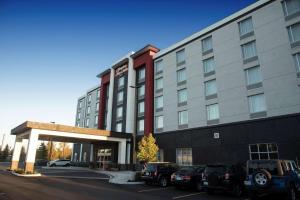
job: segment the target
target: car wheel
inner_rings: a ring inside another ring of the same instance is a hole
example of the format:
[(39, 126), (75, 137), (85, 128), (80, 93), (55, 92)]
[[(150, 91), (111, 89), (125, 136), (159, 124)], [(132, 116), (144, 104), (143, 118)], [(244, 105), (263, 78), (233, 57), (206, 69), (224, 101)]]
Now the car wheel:
[(256, 186), (260, 188), (265, 188), (269, 186), (271, 179), (271, 175), (268, 171), (264, 170), (260, 170), (256, 172), (253, 175), (253, 181)]
[(166, 187), (168, 185), (168, 181), (166, 177), (161, 177), (159, 180), (159, 185), (162, 187)]
[(288, 190), (287, 199), (288, 200), (296, 200), (296, 193), (295, 189), (293, 185), (291, 185)]
[(49, 166), (51, 167), (55, 167), (57, 165), (54, 163)]
[(233, 187), (233, 191), (232, 192), (235, 197), (241, 197), (242, 193), (242, 189), (240, 185), (236, 185)]
[(199, 180), (196, 184), (196, 190), (198, 191), (202, 191), (203, 189), (202, 184)]

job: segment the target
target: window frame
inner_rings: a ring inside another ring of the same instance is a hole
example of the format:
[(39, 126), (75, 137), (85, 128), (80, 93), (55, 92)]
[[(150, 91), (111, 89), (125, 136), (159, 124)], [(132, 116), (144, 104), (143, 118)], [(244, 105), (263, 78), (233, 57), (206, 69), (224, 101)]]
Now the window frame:
[[(184, 125), (188, 125), (189, 121), (188, 116), (188, 110), (180, 110), (182, 111), (178, 111), (178, 125), (180, 126)], [(186, 114), (186, 118), (183, 118), (184, 114), (185, 112)]]
[[(206, 105), (206, 109), (207, 121), (215, 120), (219, 120), (220, 118), (220, 113), (219, 104), (217, 103), (213, 103), (215, 104)], [(218, 117), (216, 118), (211, 118), (211, 113), (210, 115), (211, 112), (209, 108), (212, 108), (212, 106), (217, 106), (218, 113)]]
[[(270, 154), (277, 154), (277, 160), (279, 157), (279, 153), (278, 144), (276, 143), (257, 143), (255, 144), (250, 144), (248, 145), (249, 151), (249, 156), (250, 160), (253, 160), (253, 154), (257, 154), (258, 156), (258, 160), (261, 160), (261, 154), (267, 154), (268, 156), (268, 160), (273, 159), (275, 158), (270, 158)], [(260, 145), (266, 145), (267, 151), (260, 151)], [(275, 145), (276, 147), (276, 151), (273, 151), (269, 150), (269, 145)], [(256, 146), (257, 150), (258, 151), (252, 151), (251, 145), (252, 146)], [(262, 159), (264, 159), (263, 157)]]
[[(177, 91), (177, 98), (178, 104), (186, 103), (188, 101), (188, 97), (187, 88), (184, 88)], [(183, 92), (185, 92), (186, 96), (185, 94), (185, 101), (180, 101), (180, 94)]]
[[(164, 127), (164, 116), (162, 115), (157, 115), (159, 116), (155, 116), (155, 129), (163, 129)], [(160, 121), (157, 119), (161, 119), (162, 121), (161, 122), (162, 126), (160, 127), (158, 127), (158, 123), (159, 125), (158, 121)]]
[[(247, 60), (253, 58), (254, 58), (259, 55), (257, 53), (256, 41), (254, 40), (251, 41), (241, 45), (242, 49), (243, 60)], [(248, 46), (249, 44), (249, 47), (251, 43), (252, 45), (253, 43), (255, 51), (255, 55), (253, 55), (249, 57), (245, 57), (245, 52), (244, 47)]]
[[(258, 113), (265, 112), (267, 111), (267, 107), (266, 103), (265, 94), (263, 93), (258, 93), (260, 94), (256, 94), (247, 96), (248, 99), (249, 113), (252, 114)], [(254, 103), (250, 103), (250, 100), (255, 97), (258, 97), (256, 96), (261, 96), (263, 97), (264, 105), (263, 104), (264, 110), (255, 111), (252, 109), (251, 105)], [(252, 110), (255, 112), (251, 112)]]
[[(248, 17), (238, 22), (239, 28), (240, 37), (241, 37), (245, 36), (254, 32), (254, 26), (252, 16)], [(250, 20), (251, 20), (251, 28), (252, 28), (251, 30), (247, 32), (242, 34), (241, 29), (242, 24), (246, 22), (246, 21)]]
[[(208, 52), (213, 51), (213, 46), (212, 35), (211, 35), (207, 37), (202, 39), (201, 42), (202, 49), (202, 53), (204, 53)], [(208, 40), (210, 40), (211, 46), (211, 48), (209, 49), (204, 49), (204, 42)]]
[(192, 148), (176, 148), (176, 164), (180, 165), (181, 166), (192, 166), (193, 164), (193, 153)]
[[(177, 66), (179, 66), (185, 64), (186, 60), (185, 49), (182, 49), (176, 52), (176, 62)], [(180, 61), (179, 58), (181, 55), (183, 58), (184, 59)]]

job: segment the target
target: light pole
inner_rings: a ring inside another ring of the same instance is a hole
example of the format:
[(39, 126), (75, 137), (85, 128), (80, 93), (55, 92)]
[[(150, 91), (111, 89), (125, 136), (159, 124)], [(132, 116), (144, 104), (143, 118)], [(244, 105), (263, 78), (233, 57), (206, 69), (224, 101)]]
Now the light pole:
[(129, 87), (134, 89), (134, 93), (135, 101), (134, 106), (135, 104), (134, 109), (134, 119), (133, 136), (133, 155), (132, 153), (133, 159), (133, 164), (136, 164), (136, 159), (137, 161), (136, 154), (136, 143), (137, 127), (137, 101), (138, 103), (137, 89), (141, 87), (142, 86), (129, 86)]
[(0, 150), (1, 152), (4, 144), (5, 134), (3, 134), (2, 140), (0, 148)]

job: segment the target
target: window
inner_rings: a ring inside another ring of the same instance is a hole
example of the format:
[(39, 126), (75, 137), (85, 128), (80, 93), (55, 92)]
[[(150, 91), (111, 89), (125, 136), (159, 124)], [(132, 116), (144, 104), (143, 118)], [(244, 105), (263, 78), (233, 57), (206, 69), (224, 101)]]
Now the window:
[(216, 79), (208, 81), (205, 82), (205, 95), (208, 96), (216, 94), (217, 92)]
[(141, 85), (138, 89), (138, 97), (143, 97), (145, 94), (145, 85)]
[(215, 64), (213, 56), (212, 58), (211, 58), (204, 60), (203, 61), (204, 73), (208, 73), (211, 72), (215, 70)]
[(239, 21), (239, 26), (240, 36), (242, 36), (248, 33), (254, 32), (253, 31), (253, 27), (252, 18), (250, 18), (252, 17), (248, 18), (240, 22)]
[(188, 124), (188, 111), (186, 110), (184, 111), (179, 111), (178, 114), (178, 124), (180, 125), (184, 125)]
[(116, 124), (116, 132), (122, 132), (122, 123), (120, 122)]
[(98, 123), (98, 115), (96, 115), (95, 118), (95, 125), (99, 124)]
[(163, 78), (158, 78), (160, 79), (156, 79), (156, 85), (155, 83), (156, 90), (164, 89), (163, 88)]
[(257, 56), (256, 50), (256, 46), (255, 41), (254, 41), (247, 43), (243, 45), (242, 46), (243, 59), (245, 60), (249, 58), (251, 58)]
[(300, 72), (300, 53), (296, 53), (298, 54), (293, 55), (295, 64), (296, 66), (297, 71)]
[(176, 163), (179, 165), (188, 166), (193, 164), (192, 161), (192, 149), (190, 148), (177, 148), (176, 151)]
[(300, 11), (300, 1), (298, 0), (287, 0), (283, 1), (283, 8), (285, 16), (288, 16), (293, 14), (299, 11)]
[(162, 60), (158, 60), (160, 61), (155, 62), (155, 72), (158, 73), (162, 72), (163, 70)]
[(142, 68), (138, 70), (138, 80), (140, 81), (145, 79), (145, 68)]
[(83, 157), (83, 162), (86, 162), (87, 160), (87, 152), (84, 152)]
[(259, 112), (266, 111), (265, 99), (264, 94), (260, 94), (256, 95), (253, 95), (248, 97), (248, 98), (250, 113), (255, 113)]
[(185, 69), (178, 70), (177, 73), (177, 83), (179, 83), (185, 81), (186, 81), (186, 69), (184, 68)]
[(86, 125), (85, 123), (86, 127), (90, 127), (89, 126), (90, 119), (88, 117), (86, 120)]
[(82, 119), (81, 118), (81, 113), (79, 111), (78, 116), (78, 120)]
[(82, 101), (80, 101), (79, 104), (79, 108), (82, 108)]
[(202, 52), (204, 52), (209, 51), (213, 49), (212, 42), (212, 36), (211, 36), (209, 37), (208, 37), (202, 40)]
[(97, 98), (100, 98), (100, 90), (101, 89), (97, 90)]
[(155, 119), (155, 127), (156, 129), (160, 129), (163, 128), (164, 122), (164, 118), (161, 114), (161, 116), (156, 116)]
[(185, 63), (185, 50), (183, 50), (185, 49), (181, 50), (177, 52), (176, 53), (176, 57), (177, 65), (180, 65)]
[(99, 109), (99, 102), (97, 102), (96, 105), (96, 110), (98, 113)]
[(88, 97), (88, 102), (91, 102), (91, 94), (89, 94)]
[(278, 159), (279, 157), (277, 144), (273, 143), (267, 143), (265, 144), (251, 144), (249, 145), (249, 149), (250, 159), (252, 160), (269, 159)]
[(123, 100), (124, 93), (125, 92), (122, 91), (118, 92), (117, 97), (117, 102), (122, 102)]
[(89, 105), (87, 108), (87, 114), (90, 114), (91, 108)]
[(158, 96), (160, 97), (156, 97), (155, 100), (155, 108), (158, 109), (163, 108), (163, 96)]
[(117, 107), (117, 118), (122, 118), (123, 114), (123, 107), (121, 106), (119, 107)]
[(187, 89), (181, 89), (183, 90), (178, 90), (178, 103), (182, 103), (187, 102)]
[(219, 108), (218, 104), (214, 104), (206, 106), (207, 112), (207, 120), (214, 120), (219, 119)]
[(295, 23), (297, 24), (294, 24), (288, 27), (288, 31), (291, 44), (292, 43), (299, 41), (300, 41), (300, 23)]
[(144, 107), (145, 109), (144, 102), (144, 101), (140, 102), (138, 104), (138, 114), (143, 114), (144, 112)]
[(253, 84), (260, 83), (262, 80), (260, 69), (260, 67), (258, 66), (254, 67), (253, 67), (245, 70), (246, 76), (247, 85), (251, 85)]
[(139, 121), (138, 119), (138, 132), (143, 132), (144, 130), (144, 119), (140, 119)]
[(120, 77), (119, 76), (118, 83), (118, 88), (120, 88), (124, 86), (124, 78), (125, 80), (124, 76)]

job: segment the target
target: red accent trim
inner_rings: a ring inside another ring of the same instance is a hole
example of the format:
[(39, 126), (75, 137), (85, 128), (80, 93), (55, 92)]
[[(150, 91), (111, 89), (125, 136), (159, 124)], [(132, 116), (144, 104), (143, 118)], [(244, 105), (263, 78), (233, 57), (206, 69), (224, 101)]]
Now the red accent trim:
[(98, 120), (98, 128), (100, 129), (104, 129), (104, 121), (106, 106), (106, 96), (107, 92), (106, 91), (110, 88), (106, 87), (109, 85), (110, 79), (110, 73), (107, 73), (109, 74), (105, 74), (102, 78), (101, 76), (101, 83), (100, 100), (100, 104)]
[(150, 50), (149, 50), (138, 56), (138, 57), (134, 58), (134, 62), (133, 66), (135, 70), (139, 68), (144, 66), (145, 68), (145, 126), (144, 130), (145, 135), (148, 135), (149, 133), (153, 133), (154, 119), (154, 72), (153, 59), (153, 55), (156, 53)]

